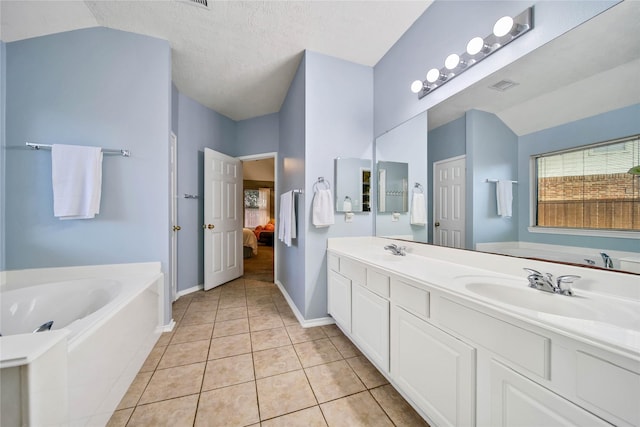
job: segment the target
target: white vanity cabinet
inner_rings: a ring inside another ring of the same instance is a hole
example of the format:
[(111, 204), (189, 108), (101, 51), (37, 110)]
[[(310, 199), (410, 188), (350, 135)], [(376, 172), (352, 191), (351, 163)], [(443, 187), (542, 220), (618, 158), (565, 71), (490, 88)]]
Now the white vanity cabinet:
[(336, 322), (345, 332), (350, 333), (351, 329), (351, 289), (352, 285), (351, 280), (341, 275), (335, 271), (330, 270), (328, 273), (328, 313), (333, 317)]
[(352, 288), (352, 338), (373, 363), (385, 372), (389, 372), (389, 302), (361, 285), (354, 285)]

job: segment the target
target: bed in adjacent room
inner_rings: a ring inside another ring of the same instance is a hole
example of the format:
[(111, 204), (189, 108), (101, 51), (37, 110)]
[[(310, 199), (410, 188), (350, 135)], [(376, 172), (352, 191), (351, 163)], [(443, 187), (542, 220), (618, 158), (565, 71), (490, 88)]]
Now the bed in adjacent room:
[(252, 230), (247, 228), (243, 228), (243, 254), (244, 258), (249, 258), (255, 255), (257, 255), (258, 251), (258, 242), (256, 236)]

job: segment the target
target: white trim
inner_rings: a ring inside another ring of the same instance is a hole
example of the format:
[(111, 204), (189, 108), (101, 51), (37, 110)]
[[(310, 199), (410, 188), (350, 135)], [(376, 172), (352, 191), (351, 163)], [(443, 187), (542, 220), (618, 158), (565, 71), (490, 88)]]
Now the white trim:
[(204, 289), (204, 284), (200, 284), (184, 290), (182, 290), (176, 293), (176, 301), (182, 296), (195, 292), (199, 291)]
[(334, 324), (335, 320), (331, 317), (325, 317), (306, 320), (299, 311), (298, 309), (284, 287), (280, 282), (281, 281), (276, 280), (275, 283), (278, 287), (297, 319), (301, 326), (305, 328)]
[(558, 234), (561, 235), (573, 235), (595, 237), (623, 238), (630, 239), (640, 239), (640, 232), (636, 231), (627, 231), (605, 230), (593, 229), (553, 228), (545, 227), (529, 226), (527, 230), (531, 233)]
[(174, 328), (176, 325), (176, 323), (174, 319), (172, 318), (169, 324), (159, 327), (159, 331), (160, 333), (171, 332)]

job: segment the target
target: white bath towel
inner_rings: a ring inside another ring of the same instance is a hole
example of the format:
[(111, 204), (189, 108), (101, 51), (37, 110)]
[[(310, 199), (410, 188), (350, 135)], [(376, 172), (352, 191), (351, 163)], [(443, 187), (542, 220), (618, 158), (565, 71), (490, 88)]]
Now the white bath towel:
[(499, 216), (506, 218), (510, 218), (512, 215), (512, 188), (513, 184), (512, 181), (506, 180), (499, 180), (496, 184), (497, 212)]
[(87, 219), (94, 218), (99, 212), (101, 196), (102, 176), (102, 151), (100, 147), (92, 147), (55, 144), (52, 147), (52, 177), (54, 208), (54, 216), (64, 219)]
[(292, 239), (296, 238), (296, 221), (295, 212), (294, 195), (292, 191), (289, 191), (282, 194), (280, 198), (280, 205), (278, 238), (286, 245), (290, 247), (292, 243)]
[(319, 189), (315, 191), (312, 207), (312, 223), (317, 228), (321, 228), (330, 226), (335, 223), (334, 214), (333, 197), (330, 189)]
[(412, 225), (418, 225), (422, 226), (426, 225), (427, 219), (426, 206), (424, 193), (420, 193), (414, 192), (413, 194), (410, 215), (410, 221)]

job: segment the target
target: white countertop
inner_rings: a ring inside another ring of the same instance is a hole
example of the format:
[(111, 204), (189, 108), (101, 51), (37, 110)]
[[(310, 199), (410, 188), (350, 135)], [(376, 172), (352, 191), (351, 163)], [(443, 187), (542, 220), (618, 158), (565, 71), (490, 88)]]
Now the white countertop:
[[(394, 242), (388, 239), (367, 237), (363, 238), (341, 238), (329, 239), (328, 249), (335, 253), (390, 272), (395, 275), (426, 284), (442, 292), (472, 303), (572, 338), (635, 358), (640, 360), (640, 302), (636, 298), (605, 294), (600, 287), (591, 286), (599, 292), (574, 286), (574, 296), (557, 295), (529, 288), (523, 265), (545, 272), (551, 269), (553, 274), (580, 274), (587, 285), (602, 278), (600, 271), (562, 265), (551, 264), (544, 269), (544, 263), (468, 251), (454, 251), (450, 249), (399, 241), (395, 243), (408, 247), (407, 256), (396, 256), (383, 249), (384, 245)], [(544, 305), (538, 310), (508, 303), (498, 295), (491, 297), (480, 294), (469, 289), (469, 283), (489, 283), (507, 287), (508, 293), (531, 292), (531, 299), (543, 303), (549, 300), (549, 311)], [(634, 287), (628, 294), (634, 297), (640, 276), (618, 274), (614, 280), (609, 278), (611, 289)]]

